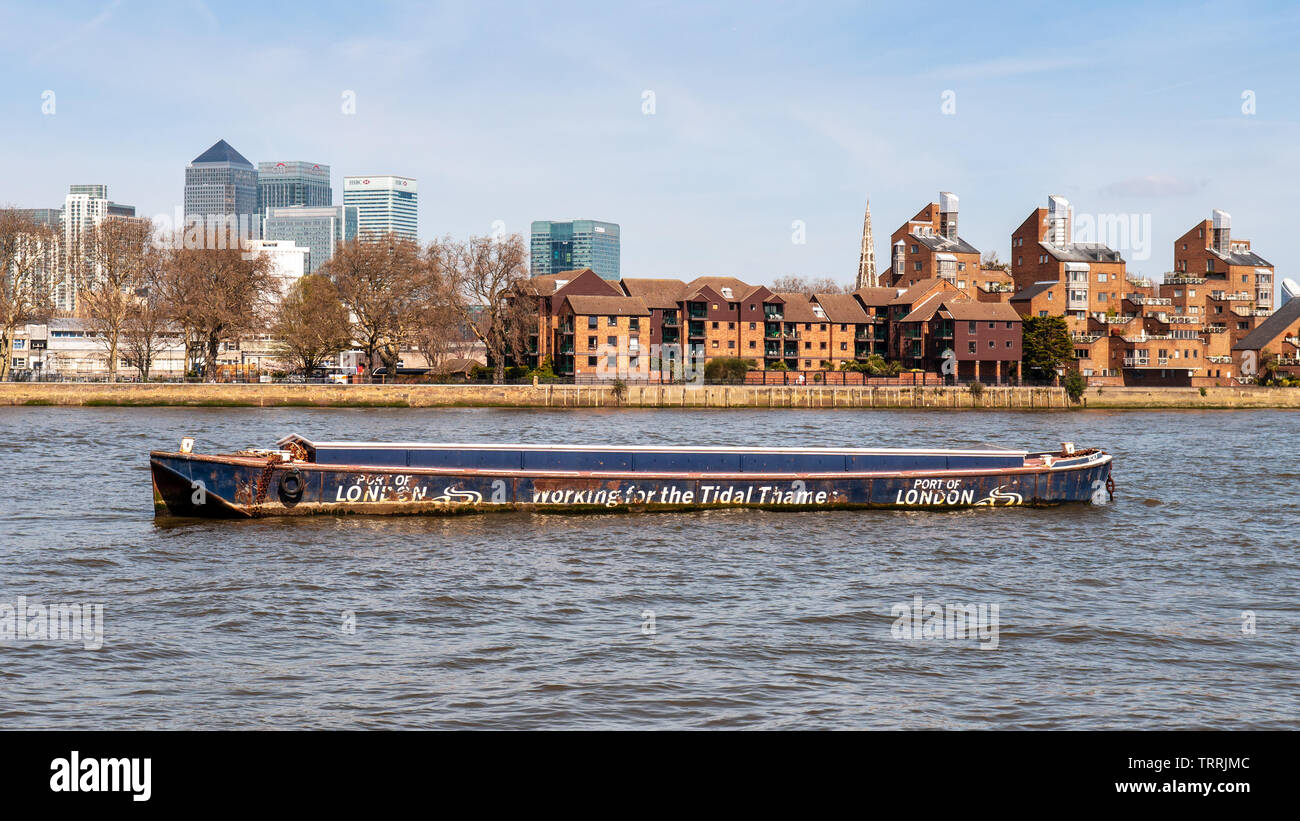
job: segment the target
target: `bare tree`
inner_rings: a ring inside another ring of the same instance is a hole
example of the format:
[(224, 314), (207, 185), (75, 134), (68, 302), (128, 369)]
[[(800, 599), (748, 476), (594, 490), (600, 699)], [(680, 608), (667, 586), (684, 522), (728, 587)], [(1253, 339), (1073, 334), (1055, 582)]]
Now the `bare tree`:
[(784, 275), (774, 279), (770, 287), (773, 292), (780, 293), (799, 293), (811, 296), (815, 294), (830, 294), (851, 293), (853, 289), (852, 285), (839, 282), (829, 277), (812, 278), (796, 275)]
[(994, 269), (1006, 271), (1010, 270), (1009, 264), (1000, 262), (996, 250), (988, 250), (981, 259), (981, 268), (987, 270), (992, 270)]
[(164, 346), (164, 339), (175, 333), (176, 327), (172, 321), (172, 308), (167, 299), (168, 250), (151, 244), (146, 247), (141, 260), (139, 275), (134, 287), (134, 298), (130, 303), (121, 334), (122, 360), (137, 371), (142, 381), (148, 381), (156, 357)]
[(55, 233), (48, 228), (37, 224), (17, 209), (0, 209), (0, 380), (10, 376), (15, 336), (20, 325), (46, 318), (50, 311), (50, 280), (57, 254)]
[(467, 241), (457, 242), (449, 237), (430, 246), (428, 256), (431, 267), (441, 284), (449, 305), (463, 326), (470, 329), (484, 345), (494, 372), (494, 383), (503, 383), (507, 357), (522, 351), (529, 314), (527, 300), (512, 298), (527, 275), (527, 250), (522, 236), (514, 234), (501, 240), (488, 236), (471, 236)]
[(152, 243), (153, 226), (149, 220), (132, 218), (108, 218), (101, 221), (90, 230), (80, 254), (74, 261), (74, 270), (78, 271), (78, 308), (105, 349), (110, 380), (117, 381), (122, 335), (131, 313), (141, 279), (146, 256)]
[(181, 248), (173, 250), (168, 259), (168, 298), (176, 321), (194, 341), (196, 358), (202, 358), (204, 378), (215, 381), (218, 371), (218, 356), (222, 342), (237, 341), (241, 335), (253, 333), (263, 328), (267, 317), (269, 298), (279, 289), (270, 273), (270, 259), (264, 254), (248, 255), (235, 248), (217, 249)]
[(352, 328), (347, 309), (340, 299), (337, 287), (329, 277), (322, 274), (312, 274), (301, 278), (293, 285), (274, 310), (271, 331), (276, 340), (276, 351), (293, 369), (306, 375), (319, 368), (331, 357), (348, 348), (352, 339)]
[(408, 343), (419, 307), (426, 269), (417, 244), (412, 240), (390, 233), (382, 236), (366, 235), (339, 246), (333, 259), (321, 269), (337, 286), (338, 296), (351, 314), (352, 337), (359, 342), (366, 354), (368, 376), (372, 375), (377, 355), (388, 366), (389, 374), (393, 373), (403, 345)]

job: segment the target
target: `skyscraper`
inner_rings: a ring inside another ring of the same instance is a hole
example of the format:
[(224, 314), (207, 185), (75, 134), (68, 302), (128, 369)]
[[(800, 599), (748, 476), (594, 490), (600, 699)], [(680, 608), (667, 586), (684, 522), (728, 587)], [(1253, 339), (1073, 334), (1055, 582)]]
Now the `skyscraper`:
[(330, 166), (321, 164), (301, 161), (263, 162), (258, 164), (257, 176), (258, 196), (257, 212), (259, 217), (266, 217), (269, 208), (296, 206), (328, 206), (332, 204), (332, 191), (330, 181)]
[(382, 235), (390, 232), (414, 240), (418, 240), (417, 181), (410, 178), (388, 175), (375, 176), (346, 176), (344, 180), (343, 201), (344, 207), (357, 207), (359, 236)]
[(60, 271), (54, 282), (53, 298), (56, 308), (61, 311), (75, 311), (77, 306), (78, 275), (85, 272), (79, 270), (90, 232), (105, 219), (111, 217), (135, 217), (135, 207), (114, 203), (109, 200), (107, 186), (100, 184), (70, 186), (61, 215)]
[(220, 140), (192, 161), (185, 171), (184, 214), (187, 221), (194, 217), (202, 217), (206, 225), (213, 223), (215, 218), (225, 219), (228, 226), (231, 218), (237, 219), (239, 233), (246, 237), (256, 237), (259, 230), (255, 218), (258, 202), (257, 173), (252, 164), (224, 140)]
[(354, 206), (311, 207), (298, 205), (287, 207), (271, 207), (264, 220), (263, 237), (269, 240), (287, 240), (308, 248), (310, 252), (306, 273), (313, 273), (332, 258), (337, 245), (355, 238), (358, 232), (358, 209)]
[(564, 271), (589, 268), (604, 279), (616, 281), (621, 279), (620, 260), (620, 228), (618, 224), (592, 220), (575, 220), (571, 221), (534, 221), (531, 225), (530, 267), (532, 277)]

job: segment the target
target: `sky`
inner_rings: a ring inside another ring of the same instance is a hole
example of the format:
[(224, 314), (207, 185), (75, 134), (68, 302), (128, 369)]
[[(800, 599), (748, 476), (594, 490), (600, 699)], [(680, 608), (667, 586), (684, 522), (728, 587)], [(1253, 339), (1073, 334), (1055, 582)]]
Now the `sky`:
[(1129, 273), (1157, 277), (1172, 267), (1172, 241), (1218, 208), (1232, 213), (1232, 231), (1277, 267), (1278, 279), (1297, 276), (1296, 217), (1300, 96), (1300, 4), (954, 3), (584, 3), (86, 2), (0, 2), (0, 206), (59, 207), (70, 184), (106, 183), (111, 198), (146, 216), (172, 214), (182, 201), (185, 164), (222, 138), (252, 161), (307, 160), (331, 165), (337, 203), (344, 175), (398, 174), (418, 179), (420, 238), (527, 231), (534, 219), (602, 219), (621, 224), (623, 276), (727, 275), (758, 283), (789, 273), (852, 282), (857, 270), (864, 205), (870, 200), (878, 266), (887, 266), (889, 234), (945, 190), (960, 196), (960, 234), (977, 248), (1010, 258), (1010, 233), (1053, 193), (1099, 224), (1121, 218), (1136, 231), (1111, 238), (1129, 260)]

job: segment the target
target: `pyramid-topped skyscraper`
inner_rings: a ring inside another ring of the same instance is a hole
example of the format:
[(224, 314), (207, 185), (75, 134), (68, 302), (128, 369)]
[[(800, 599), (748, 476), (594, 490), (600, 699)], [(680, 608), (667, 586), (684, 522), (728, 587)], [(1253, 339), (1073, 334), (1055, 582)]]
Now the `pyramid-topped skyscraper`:
[(252, 163), (223, 139), (199, 155), (187, 166), (185, 177), (184, 210), (186, 219), (201, 215), (206, 222), (212, 217), (237, 217), (241, 223), (250, 226), (244, 235), (254, 237), (258, 235), (255, 217), (257, 206), (257, 173)]

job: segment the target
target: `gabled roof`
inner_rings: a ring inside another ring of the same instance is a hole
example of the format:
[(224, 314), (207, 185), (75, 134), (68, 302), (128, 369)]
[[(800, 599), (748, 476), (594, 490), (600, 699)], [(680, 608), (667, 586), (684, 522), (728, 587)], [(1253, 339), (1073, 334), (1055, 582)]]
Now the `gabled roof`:
[(923, 301), (918, 305), (906, 316), (899, 321), (903, 322), (920, 322), (929, 321), (939, 309), (944, 302), (946, 296), (943, 292), (931, 296)]
[(903, 304), (911, 305), (921, 298), (927, 293), (937, 287), (948, 286), (944, 290), (957, 291), (956, 287), (946, 280), (939, 278), (929, 278), (917, 282), (890, 301), (891, 305)]
[(616, 296), (624, 295), (617, 285), (602, 278), (589, 268), (585, 268), (536, 276), (521, 283), (524, 290), (538, 296), (553, 296), (573, 283), (581, 277), (583, 289), (592, 289), (607, 295)]
[(222, 138), (208, 149), (193, 160), (191, 164), (216, 163), (229, 163), (253, 168), (252, 164)]
[(863, 323), (869, 319), (865, 311), (852, 294), (815, 294), (813, 298), (817, 303), (821, 305), (829, 321), (836, 323)]
[(675, 309), (686, 296), (686, 283), (678, 279), (656, 278), (623, 278), (620, 283), (625, 294), (643, 299), (648, 308)]
[(1285, 303), (1234, 346), (1232, 350), (1260, 350), (1286, 331), (1295, 322), (1300, 319), (1300, 298), (1292, 298)]
[[(733, 277), (711, 276), (702, 276), (694, 279), (687, 283), (685, 289), (688, 299), (695, 298), (703, 288), (710, 288), (722, 298), (728, 301), (741, 301), (760, 286), (751, 285)], [(731, 290), (731, 296), (727, 297), (723, 291), (724, 287)]]
[(1011, 301), (1024, 301), (1029, 300), (1059, 285), (1063, 285), (1058, 281), (1046, 281), (1035, 283), (1027, 287), (1016, 293), (1011, 297)]
[(586, 295), (573, 294), (565, 297), (565, 301), (576, 315), (633, 316), (646, 316), (651, 313), (643, 300), (637, 297), (622, 296)]

